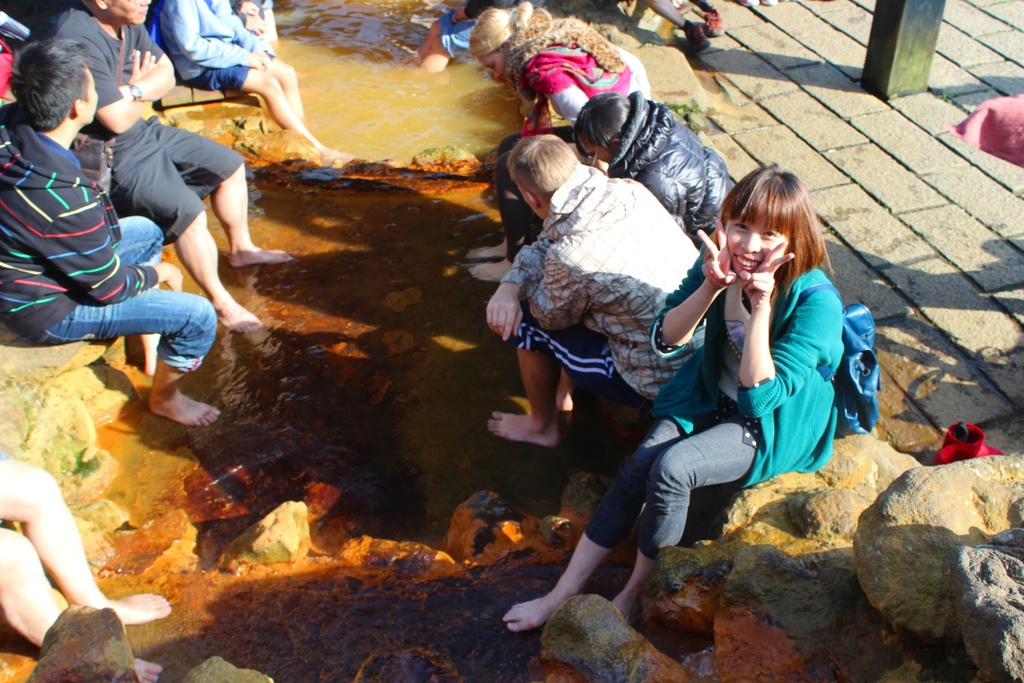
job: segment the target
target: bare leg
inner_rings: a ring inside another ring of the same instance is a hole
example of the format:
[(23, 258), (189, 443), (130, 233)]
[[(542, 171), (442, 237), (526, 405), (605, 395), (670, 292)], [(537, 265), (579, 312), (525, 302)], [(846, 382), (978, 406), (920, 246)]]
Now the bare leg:
[(687, 21), (683, 15), (671, 0), (643, 0), (655, 13), (681, 28), (685, 28)]
[(501, 262), (487, 263), (471, 266), (469, 269), (470, 274), (475, 278), (482, 281), (491, 282), (498, 282), (511, 270), (511, 262), (504, 258)]
[(482, 260), (505, 259), (507, 251), (507, 243), (504, 239), (499, 245), (491, 247), (482, 247), (470, 250), (467, 254), (467, 258), (471, 260)]
[(152, 376), (155, 374), (157, 361), (157, 350), (160, 339), (160, 334), (144, 334), (139, 336), (143, 348), (144, 358), (144, 365), (143, 372), (148, 376)]
[(180, 393), (179, 386), (186, 373), (176, 370), (160, 359), (153, 382), (149, 402), (149, 410), (154, 414), (188, 426), (206, 426), (215, 421), (221, 412), (213, 406), (189, 398)]
[(264, 14), (264, 18), (266, 25), (266, 30), (263, 37), (266, 40), (276, 45), (278, 38), (278, 34), (276, 24), (276, 20), (274, 14), (273, 9), (265, 9)]
[(566, 569), (551, 592), (540, 598), (527, 602), (516, 604), (507, 612), (503, 619), (510, 631), (524, 631), (536, 628), (544, 624), (555, 610), (567, 599), (579, 593), (588, 579), (612, 549), (603, 548), (595, 543), (584, 533), (579, 542)]
[(248, 224), (248, 188), (246, 183), (244, 165), (241, 165), (234, 173), (216, 188), (210, 196), (211, 206), (215, 215), (221, 223), (227, 235), (230, 247), (229, 264), (235, 267), (241, 267), (260, 264), (275, 264), (289, 261), (293, 258), (284, 251), (260, 249), (252, 242)]
[(259, 319), (236, 302), (220, 281), (217, 271), (218, 252), (217, 247), (207, 227), (205, 212), (198, 216), (179, 238), (175, 241), (174, 245), (182, 264), (208, 296), (216, 311), (220, 322), (231, 331), (240, 332), (248, 332), (258, 329), (263, 326)]
[(561, 438), (558, 427), (554, 398), (559, 378), (559, 366), (552, 358), (544, 354), (518, 348), (517, 354), (523, 383), (530, 406), (530, 413), (526, 415), (519, 415), (494, 411), (487, 425), (490, 432), (506, 440), (531, 443), (547, 447), (554, 447), (560, 444)]
[(41, 645), (44, 635), (60, 614), (61, 609), (46, 578), (41, 564), (30, 541), (17, 533), (0, 528), (0, 607), (10, 625), (35, 645)]
[(642, 553), (638, 551), (633, 571), (625, 587), (612, 601), (613, 605), (617, 608), (627, 622), (631, 624), (639, 618), (640, 597), (643, 585), (655, 566), (656, 560), (647, 557)]
[(427, 38), (418, 50), (420, 61), (418, 68), (424, 72), (435, 73), (443, 71), (450, 60), (450, 56), (443, 46), (441, 39), (441, 27), (439, 21), (434, 21), (429, 30)]
[(555, 404), (558, 411), (567, 412), (572, 412), (574, 405), (572, 395), (575, 385), (563, 368), (556, 392)]

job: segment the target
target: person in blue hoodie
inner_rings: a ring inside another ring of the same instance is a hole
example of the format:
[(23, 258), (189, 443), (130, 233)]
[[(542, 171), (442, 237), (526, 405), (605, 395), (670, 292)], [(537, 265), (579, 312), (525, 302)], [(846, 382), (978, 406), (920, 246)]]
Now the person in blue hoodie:
[[(159, 335), (149, 411), (185, 425), (210, 425), (219, 415), (218, 408), (186, 397), (178, 389), (185, 375), (198, 368), (216, 337), (217, 316), (213, 306), (202, 297), (181, 292), (182, 274), (174, 265), (160, 262), (164, 234), (153, 221), (140, 217), (118, 218), (107, 194), (86, 178), (69, 148), (79, 130), (93, 120), (98, 100), (89, 68), (87, 48), (71, 40), (50, 40), (26, 45), (13, 65), (12, 88), (18, 102), (0, 108), (0, 321), (19, 336), (43, 344), (58, 344), (87, 339), (111, 339), (123, 335)], [(163, 283), (176, 292), (156, 288)]]
[(342, 165), (352, 159), (351, 155), (329, 148), (312, 135), (304, 123), (304, 111), (295, 70), (272, 54), (267, 43), (246, 28), (232, 10), (229, 0), (164, 0), (159, 16), (160, 33), (167, 53), (179, 78), (185, 85), (205, 90), (233, 90), (259, 95), (265, 103), (273, 120), (284, 129), (298, 132), (315, 146), (325, 166)]

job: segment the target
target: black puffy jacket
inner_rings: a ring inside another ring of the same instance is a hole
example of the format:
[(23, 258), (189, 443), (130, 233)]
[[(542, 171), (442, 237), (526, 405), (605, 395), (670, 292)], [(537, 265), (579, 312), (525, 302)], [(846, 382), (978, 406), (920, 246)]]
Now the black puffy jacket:
[(699, 228), (710, 234), (724, 197), (732, 186), (725, 163), (715, 151), (704, 146), (696, 134), (674, 119), (670, 110), (663, 104), (647, 100), (637, 91), (629, 96), (631, 110), (622, 131), (620, 144), (609, 165), (608, 175), (613, 178), (631, 178), (645, 185), (665, 207), (699, 248), (701, 244), (696, 233)]

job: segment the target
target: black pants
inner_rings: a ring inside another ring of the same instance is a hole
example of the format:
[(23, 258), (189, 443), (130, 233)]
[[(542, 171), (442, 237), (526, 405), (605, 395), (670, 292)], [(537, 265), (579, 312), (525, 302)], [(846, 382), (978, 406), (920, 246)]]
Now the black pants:
[[(512, 149), (521, 138), (521, 134), (517, 133), (503, 139), (498, 148), (498, 156), (495, 167), (495, 182), (498, 206), (507, 244), (506, 258), (511, 262), (524, 245), (533, 241), (532, 226), (535, 215), (523, 197), (512, 178), (508, 165), (508, 160)], [(573, 143), (572, 126), (555, 127), (552, 133), (568, 143)]]

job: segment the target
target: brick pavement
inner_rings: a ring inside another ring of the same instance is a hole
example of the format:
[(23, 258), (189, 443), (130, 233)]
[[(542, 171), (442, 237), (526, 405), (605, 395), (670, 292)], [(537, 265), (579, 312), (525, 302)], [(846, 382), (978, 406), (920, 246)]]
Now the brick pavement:
[(693, 59), (696, 68), (712, 72), (729, 104), (707, 114), (718, 129), (709, 138), (738, 178), (759, 162), (775, 161), (801, 175), (810, 187), (826, 227), (835, 276), (847, 301), (862, 301), (873, 309), (879, 326), (878, 347), (886, 379), (881, 430), (892, 443), (907, 449), (934, 449), (941, 430), (959, 420), (973, 421), (988, 429), (990, 442), (1008, 452), (1024, 449), (1024, 170), (978, 151), (947, 132), (943, 126), (960, 122), (979, 103), (996, 96), (1024, 94), (1024, 3), (1019, 0), (948, 0), (927, 92), (885, 102), (861, 90), (859, 83), (875, 0), (802, 1), (749, 9), (719, 0), (728, 35), (713, 39), (711, 49)]

